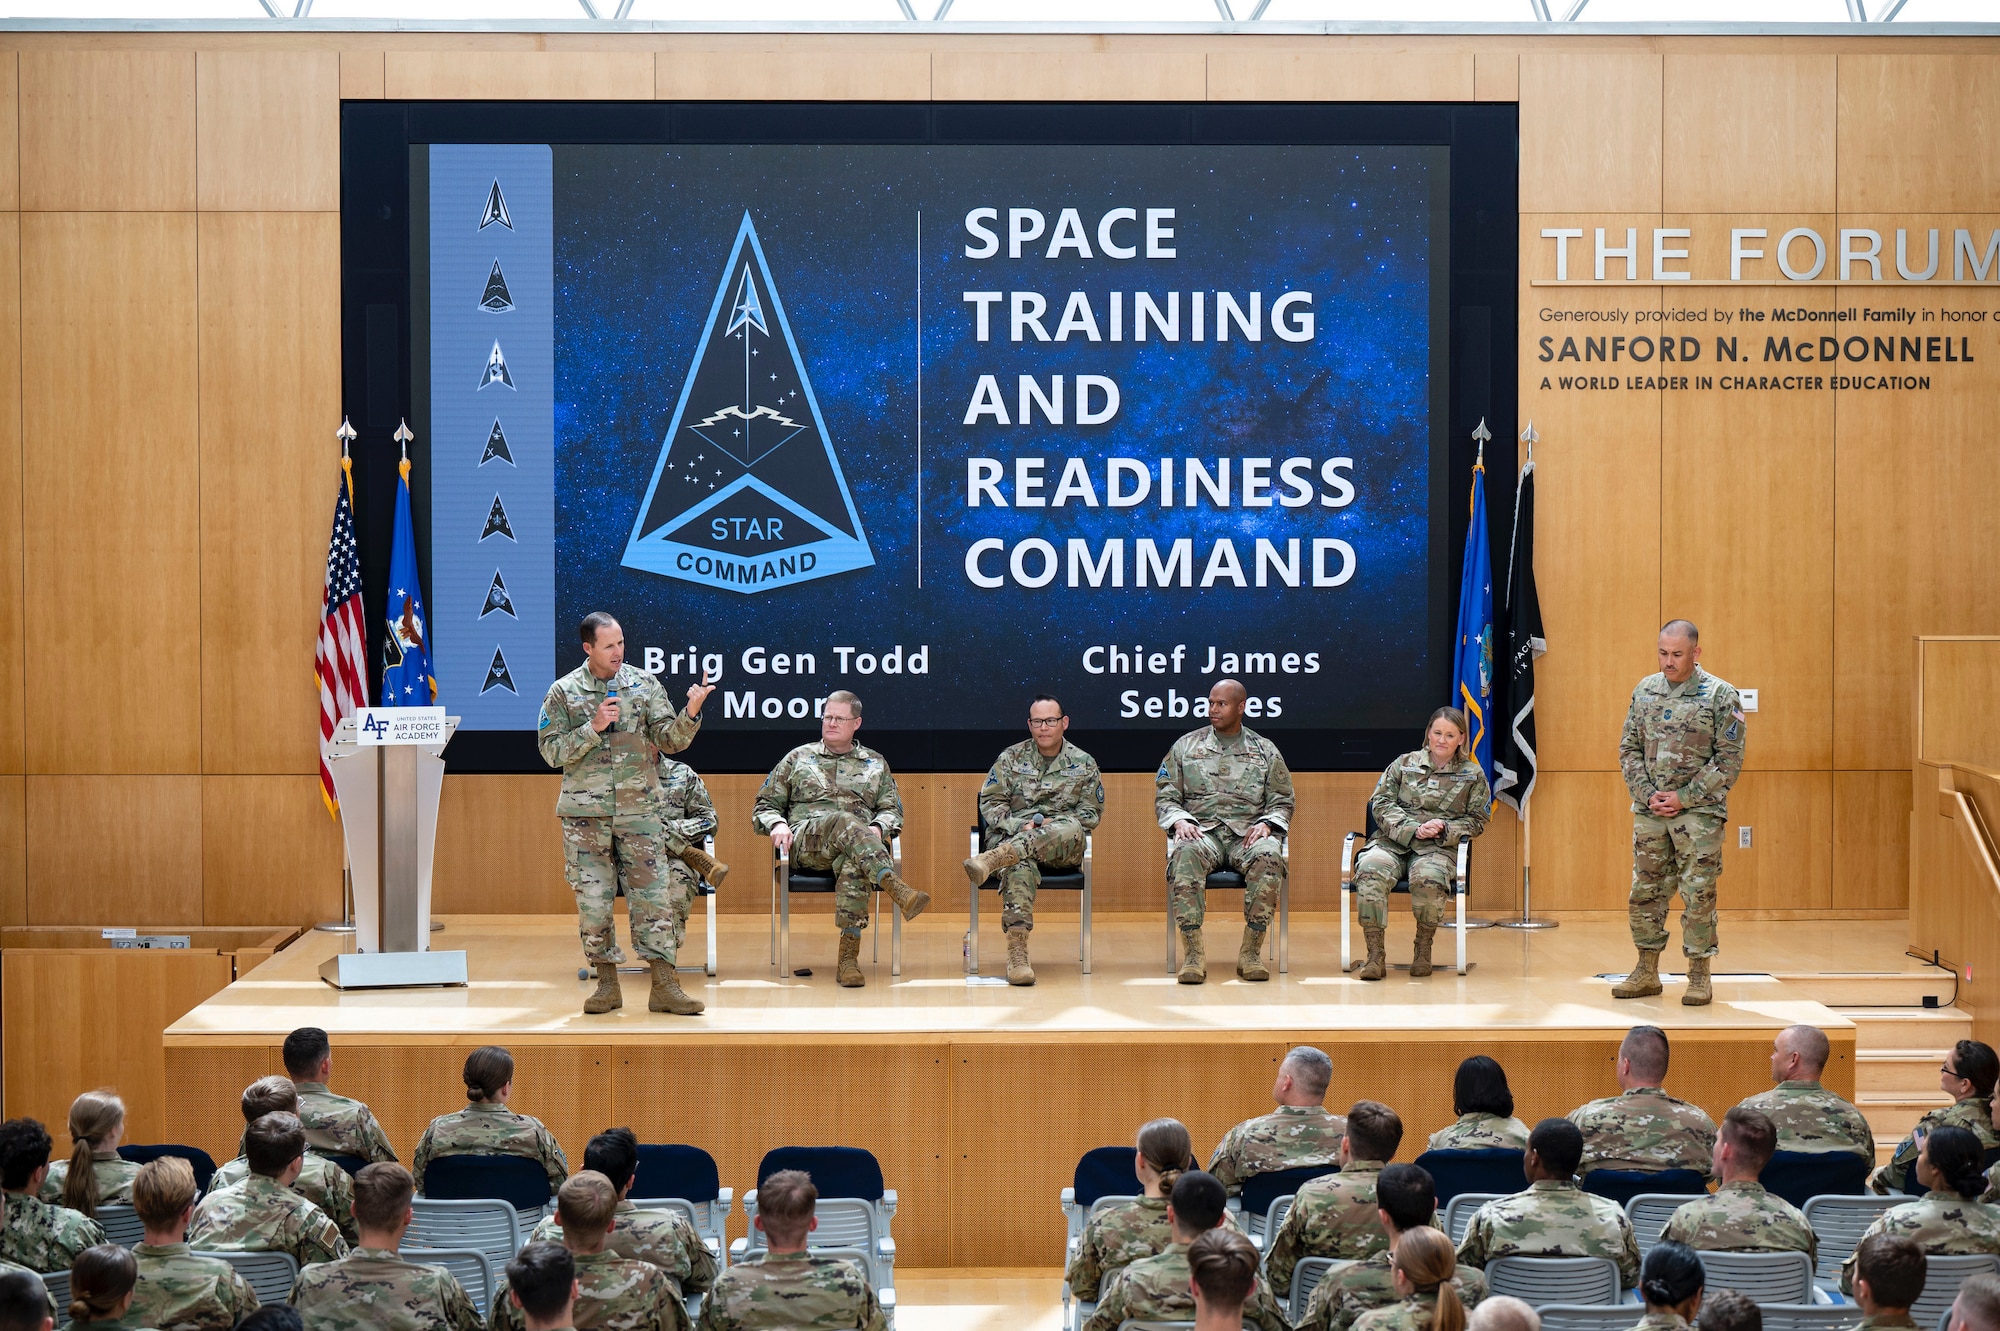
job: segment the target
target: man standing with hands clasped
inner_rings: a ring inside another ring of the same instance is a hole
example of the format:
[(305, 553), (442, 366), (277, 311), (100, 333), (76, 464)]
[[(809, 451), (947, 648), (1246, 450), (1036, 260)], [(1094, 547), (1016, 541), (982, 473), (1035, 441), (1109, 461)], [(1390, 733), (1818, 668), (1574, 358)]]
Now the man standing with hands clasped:
[(700, 708), (714, 687), (706, 678), (687, 689), (687, 709), (679, 714), (653, 675), (625, 664), (623, 628), (609, 614), (593, 611), (579, 626), (585, 662), (550, 687), (538, 720), (538, 748), (545, 762), (564, 771), (556, 810), (565, 838), (565, 874), (577, 898), (580, 934), (586, 958), (597, 972), (597, 987), (584, 1004), (585, 1014), (606, 1013), (623, 1005), (613, 904), (622, 884), (630, 907), (634, 949), (652, 968), (650, 1011), (698, 1015), (705, 1005), (685, 994), (678, 983), (670, 886), (664, 860), (676, 857), (715, 884), (727, 870), (698, 848), (671, 837), (660, 816), (658, 754), (686, 750), (700, 726)]

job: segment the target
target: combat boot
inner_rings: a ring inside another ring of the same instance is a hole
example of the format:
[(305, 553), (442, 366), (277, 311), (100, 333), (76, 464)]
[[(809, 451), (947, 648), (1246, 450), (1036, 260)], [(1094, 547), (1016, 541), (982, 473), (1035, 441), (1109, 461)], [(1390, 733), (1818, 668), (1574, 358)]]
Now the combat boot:
[(602, 1014), (622, 1007), (623, 999), (617, 966), (609, 962), (596, 963), (597, 988), (585, 1001), (583, 1009), (585, 1014)]
[(678, 980), (674, 962), (654, 958), (651, 962), (652, 983), (648, 1010), (686, 1016), (698, 1015), (705, 1010), (705, 1003), (692, 998), (683, 991)]
[(963, 867), (975, 891), (999, 872), (1020, 862), (1021, 854), (1019, 847), (1011, 843), (1006, 843), (964, 860)]
[(1200, 928), (1184, 928), (1179, 931), (1184, 956), (1177, 978), (1179, 983), (1190, 985), (1205, 983), (1206, 977), (1204, 936)]
[(837, 983), (842, 987), (858, 988), (865, 986), (865, 978), (859, 966), (860, 936), (841, 932), (837, 968)]
[(1410, 973), (1412, 978), (1422, 978), (1433, 974), (1432, 951), (1433, 940), (1437, 926), (1418, 924)]
[(1705, 956), (1688, 958), (1687, 987), (1681, 1001), (1684, 1006), (1704, 1006), (1712, 1003), (1711, 960)]
[(1030, 964), (1028, 954), (1029, 931), (1026, 927), (1016, 926), (1006, 930), (1008, 956), (1006, 970), (1008, 984), (1016, 986), (1033, 986), (1037, 977)]
[(907, 922), (913, 920), (922, 914), (932, 902), (931, 894), (912, 888), (892, 871), (885, 880), (884, 886)]
[(1268, 981), (1270, 972), (1260, 960), (1267, 930), (1246, 925), (1239, 948), (1239, 956), (1236, 966), (1236, 975), (1242, 980), (1255, 982)]
[(1659, 949), (1641, 949), (1638, 954), (1638, 965), (1612, 991), (1614, 997), (1621, 999), (1655, 996), (1664, 992), (1658, 973)]
[(1363, 926), (1367, 949), (1367, 957), (1356, 977), (1364, 981), (1379, 981), (1385, 978), (1387, 972), (1385, 928)]
[(679, 859), (712, 887), (719, 889), (729, 871), (729, 866), (716, 860), (698, 847), (689, 846), (680, 853)]

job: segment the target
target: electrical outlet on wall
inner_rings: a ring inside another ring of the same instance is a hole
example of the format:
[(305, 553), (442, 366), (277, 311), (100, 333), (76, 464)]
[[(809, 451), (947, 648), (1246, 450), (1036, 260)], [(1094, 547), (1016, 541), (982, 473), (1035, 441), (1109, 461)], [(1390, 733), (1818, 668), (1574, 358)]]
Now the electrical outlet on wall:
[(1755, 688), (1745, 688), (1737, 690), (1742, 709), (1746, 713), (1752, 713), (1758, 711), (1759, 690)]
[(1748, 850), (1752, 848), (1753, 840), (1751, 826), (1739, 826), (1739, 849)]

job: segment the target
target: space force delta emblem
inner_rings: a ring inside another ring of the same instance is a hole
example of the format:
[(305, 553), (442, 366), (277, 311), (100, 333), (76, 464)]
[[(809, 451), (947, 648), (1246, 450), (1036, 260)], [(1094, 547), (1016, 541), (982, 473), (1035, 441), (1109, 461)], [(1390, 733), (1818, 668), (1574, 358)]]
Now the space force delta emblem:
[(671, 578), (746, 593), (772, 590), (875, 564), (753, 223), (745, 211), (622, 561), (625, 566)]

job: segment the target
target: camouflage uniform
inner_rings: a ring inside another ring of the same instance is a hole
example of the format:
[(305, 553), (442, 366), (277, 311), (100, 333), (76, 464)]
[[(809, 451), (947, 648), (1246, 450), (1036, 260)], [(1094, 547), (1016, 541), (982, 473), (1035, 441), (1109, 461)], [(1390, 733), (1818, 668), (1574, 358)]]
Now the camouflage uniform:
[[(574, 1306), (574, 1325), (596, 1331), (689, 1331), (691, 1325), (685, 1307), (669, 1276), (652, 1263), (631, 1260), (607, 1250), (589, 1254), (572, 1254), (579, 1287)], [(527, 1331), (524, 1311), (510, 1298), (504, 1276), (497, 1283), (488, 1331)]]
[(96, 1221), (75, 1210), (49, 1204), (25, 1193), (4, 1194), (5, 1223), (0, 1232), (0, 1257), (41, 1273), (67, 1271), (82, 1251), (107, 1241), (104, 1231)]
[(256, 1294), (234, 1268), (222, 1259), (195, 1255), (185, 1242), (168, 1245), (139, 1244), (132, 1249), (137, 1264), (137, 1281), (125, 1321), (131, 1325), (157, 1328), (161, 1331), (228, 1331), (260, 1306)]
[(334, 1223), (310, 1201), (270, 1177), (252, 1174), (236, 1185), (210, 1192), (198, 1205), (186, 1235), (189, 1245), (199, 1251), (281, 1251), (290, 1254), (301, 1268), (309, 1264), (332, 1261), (346, 1255), (347, 1245)]
[(1668, 1309), (1654, 1310), (1647, 1309), (1631, 1331), (1691, 1331), (1690, 1324), (1678, 1314)]
[(417, 1192), (422, 1195), (425, 1172), (430, 1162), (440, 1157), (470, 1154), (501, 1154), (521, 1156), (542, 1163), (553, 1194), (569, 1176), (566, 1156), (553, 1135), (538, 1119), (511, 1111), (502, 1104), (470, 1103), (464, 1109), (432, 1119), (420, 1139), (411, 1166)]
[[(1302, 1320), (1295, 1325), (1295, 1331), (1348, 1331), (1363, 1314), (1395, 1304), (1399, 1299), (1394, 1287), (1391, 1252), (1385, 1249), (1328, 1274), (1313, 1291)], [(1462, 1303), (1469, 1311), (1487, 1295), (1484, 1273), (1468, 1265), (1460, 1265), (1451, 1278)]]
[(315, 1265), (302, 1270), (289, 1299), (313, 1331), (483, 1331), (485, 1323), (471, 1299), (448, 1269), (408, 1262), (391, 1250), (357, 1248), (340, 1261)]
[(1916, 1136), (1945, 1126), (1960, 1127), (1978, 1136), (1983, 1151), (2000, 1147), (2000, 1135), (1996, 1135), (1992, 1125), (1990, 1099), (1973, 1096), (1958, 1101), (1950, 1106), (1930, 1111), (1921, 1117), (1912, 1132), (1899, 1143), (1890, 1162), (1875, 1169), (1867, 1181), (1870, 1189), (1879, 1194), (1892, 1194), (1906, 1191), (1915, 1182), (1914, 1165), (1919, 1153)]
[[(350, 1245), (359, 1241), (358, 1225), (352, 1214), (353, 1186), (351, 1177), (335, 1163), (309, 1150), (304, 1156), (301, 1172), (289, 1188), (311, 1202), (335, 1224)], [(240, 1156), (218, 1168), (207, 1191), (212, 1194), (245, 1181), (250, 1175), (247, 1157)]]
[[(48, 1292), (45, 1285), (45, 1296), (48, 1315), (60, 1324), (67, 1318), (68, 1312), (67, 1307), (59, 1310), (53, 1294)], [(0, 1260), (0, 1275), (19, 1273), (33, 1274), (39, 1277), (40, 1273), (30, 1271), (29, 1268), (4, 1260)], [(140, 1330), (135, 1327), (134, 1331)]]
[(1430, 1150), (1476, 1150), (1509, 1149), (1525, 1151), (1529, 1135), (1529, 1128), (1519, 1118), (1502, 1118), (1496, 1115), (1475, 1112), (1463, 1115), (1452, 1124), (1432, 1134), (1426, 1147)]
[[(1877, 1218), (1864, 1235), (1862, 1241), (1879, 1234), (1891, 1234), (1911, 1239), (1928, 1255), (1957, 1255), (1992, 1254), (2000, 1257), (2000, 1210), (1947, 1191), (1932, 1190), (1922, 1197), (1892, 1208)], [(1851, 1295), (1856, 1258), (1852, 1253), (1841, 1266), (1840, 1292)]]
[[(564, 830), (566, 876), (577, 898), (581, 941), (590, 965), (622, 963), (615, 932), (614, 899), (621, 884), (629, 904), (635, 951), (644, 959), (675, 961), (667, 920), (672, 912), (666, 865), (676, 849), (659, 811), (660, 783), (655, 751), (679, 752), (690, 745), (701, 722), (698, 715), (678, 713), (654, 677), (626, 663), (608, 681), (595, 678), (586, 662), (549, 687), (538, 720), (538, 745), (543, 761), (564, 771), (556, 812)], [(613, 685), (622, 709), (617, 723), (600, 733), (591, 728), (591, 719)]]
[(1240, 1195), (1242, 1183), (1253, 1176), (1285, 1169), (1312, 1166), (1339, 1167), (1339, 1146), (1346, 1131), (1346, 1118), (1318, 1106), (1280, 1106), (1270, 1113), (1246, 1120), (1227, 1131), (1213, 1153), (1206, 1171), (1222, 1182), (1230, 1195)]
[(670, 853), (662, 862), (666, 908), (661, 924), (669, 941), (657, 945), (677, 959), (692, 904), (701, 895), (698, 874), (678, 857), (686, 849), (700, 850), (718, 822), (710, 793), (696, 771), (662, 753), (658, 761), (660, 788), (656, 812), (664, 830), (664, 842)]
[(1656, 1087), (1638, 1087), (1617, 1095), (1588, 1102), (1567, 1116), (1582, 1132), (1585, 1145), (1579, 1175), (1601, 1168), (1653, 1172), (1671, 1169), (1691, 1169), (1708, 1179), (1712, 1170), (1712, 1155), (1717, 1129), (1705, 1111)]
[[(857, 936), (869, 921), (869, 893), (893, 873), (889, 841), (902, 827), (903, 811), (896, 783), (887, 761), (857, 741), (846, 754), (834, 754), (820, 740), (791, 750), (769, 774), (756, 796), (752, 819), (755, 830), (765, 836), (782, 821), (793, 830), (792, 863), (803, 869), (836, 873), (835, 914), (838, 928)], [(871, 827), (880, 831), (880, 839), (868, 833)]]
[(1917, 1331), (1916, 1325), (1906, 1310), (1902, 1313), (1882, 1312), (1862, 1318), (1856, 1325), (1853, 1331)]
[[(1104, 791), (1098, 763), (1088, 754), (1065, 740), (1055, 757), (1043, 759), (1032, 738), (1007, 748), (990, 768), (978, 799), (986, 830), (983, 848), (989, 851), (1007, 843), (1019, 844), (1021, 859), (998, 874), (1004, 928), (1033, 928), (1033, 904), (1041, 879), (1040, 864), (1069, 869), (1081, 863), (1087, 833), (1097, 827), (1102, 814)], [(1034, 813), (1045, 815), (1039, 828), (1031, 825)]]
[[(1115, 1331), (1126, 1320), (1193, 1321), (1194, 1311), (1187, 1243), (1176, 1242), (1158, 1254), (1132, 1262), (1105, 1289), (1095, 1312), (1084, 1324), (1083, 1331)], [(1243, 1309), (1243, 1326), (1261, 1331), (1291, 1331), (1266, 1282), (1260, 1279)]]
[[(1398, 757), (1383, 773), (1368, 803), (1377, 827), (1354, 870), (1359, 916), (1363, 927), (1386, 928), (1388, 897), (1397, 880), (1407, 871), (1413, 914), (1418, 925), (1437, 927), (1453, 890), (1458, 842), (1477, 837), (1485, 830), (1491, 811), (1490, 791), (1478, 761), (1461, 755), (1445, 768), (1437, 768), (1427, 748)], [(1435, 817), (1445, 822), (1444, 832), (1437, 838), (1417, 840), (1417, 828)]]
[[(1280, 837), (1288, 830), (1295, 806), (1292, 776), (1276, 746), (1247, 727), (1227, 738), (1206, 727), (1182, 736), (1171, 747), (1156, 776), (1156, 812), (1159, 825), (1169, 832), (1167, 873), (1171, 914), (1179, 930), (1200, 929), (1205, 917), (1205, 878), (1224, 866), (1242, 874), (1246, 882), (1245, 923), (1260, 932), (1271, 922), (1287, 869)], [(1181, 821), (1194, 821), (1203, 835), (1187, 843), (1171, 837), (1172, 828)], [(1261, 822), (1274, 833), (1246, 846), (1242, 839), (1250, 827)]]
[(857, 1328), (861, 1331), (887, 1331), (888, 1321), (860, 1264), (846, 1259), (803, 1253), (773, 1253), (766, 1251), (729, 1266), (716, 1277), (714, 1288), (702, 1305), (698, 1331), (830, 1331), (834, 1328)]
[[(1663, 951), (1667, 943), (1666, 912), (1677, 889), (1683, 898), (1683, 953), (1690, 958), (1712, 958), (1716, 952), (1716, 903), (1727, 795), (1743, 768), (1746, 722), (1735, 688), (1697, 666), (1688, 681), (1671, 685), (1661, 672), (1648, 676), (1634, 689), (1620, 744), (1621, 766), (1634, 811), (1634, 872), (1628, 911), (1634, 943), (1643, 951)], [(1677, 794), (1684, 808), (1672, 818), (1660, 818), (1647, 811), (1647, 800), (1659, 791)]]
[(1438, 1291), (1434, 1289), (1428, 1292), (1418, 1292), (1362, 1314), (1352, 1324), (1356, 1331), (1428, 1331), (1433, 1324), (1438, 1300)]
[(1817, 1237), (1800, 1210), (1752, 1180), (1721, 1183), (1713, 1195), (1695, 1198), (1677, 1208), (1663, 1229), (1660, 1239), (1682, 1243), (1699, 1251), (1728, 1252), (1802, 1251), (1817, 1266)]
[[(629, 1199), (620, 1199), (615, 1210), (615, 1226), (606, 1237), (605, 1249), (628, 1259), (650, 1263), (666, 1272), (683, 1298), (710, 1290), (717, 1272), (717, 1261), (683, 1214), (676, 1211), (638, 1210)], [(536, 1227), (529, 1241), (563, 1242), (563, 1229), (555, 1217), (548, 1217)]]
[(1337, 1173), (1300, 1184), (1292, 1205), (1280, 1227), (1267, 1243), (1265, 1265), (1267, 1277), (1276, 1293), (1288, 1293), (1298, 1260), (1309, 1257), (1355, 1260), (1388, 1249), (1389, 1238), (1379, 1219), (1376, 1187), (1384, 1162), (1355, 1160), (1346, 1165)]
[[(1113, 1276), (1130, 1263), (1162, 1252), (1173, 1243), (1172, 1231), (1166, 1216), (1167, 1198), (1140, 1197), (1096, 1211), (1089, 1217), (1064, 1277), (1076, 1299), (1086, 1302), (1096, 1301)], [(1235, 1213), (1226, 1213), (1224, 1223), (1239, 1233), (1243, 1232)]]
[[(130, 1205), (132, 1183), (141, 1167), (137, 1163), (126, 1161), (113, 1151), (93, 1153), (93, 1168), (99, 1191), (98, 1204)], [(69, 1171), (69, 1160), (52, 1162), (38, 1196), (41, 1201), (61, 1206), (63, 1187)]]
[(1641, 1261), (1635, 1235), (1620, 1206), (1608, 1199), (1586, 1193), (1573, 1181), (1537, 1180), (1524, 1191), (1486, 1203), (1475, 1213), (1458, 1250), (1459, 1262), (1483, 1269), (1494, 1259), (1509, 1256), (1605, 1257), (1617, 1262), (1622, 1288), (1636, 1287)]
[(1826, 1089), (1817, 1081), (1785, 1081), (1770, 1090), (1751, 1096), (1741, 1102), (1742, 1107), (1764, 1113), (1777, 1128), (1777, 1150), (1810, 1153), (1855, 1153), (1872, 1162), (1875, 1157), (1874, 1139), (1868, 1121), (1855, 1106)]
[(395, 1162), (398, 1158), (385, 1133), (365, 1103), (333, 1093), (323, 1083), (297, 1082), (298, 1114), (305, 1129), (308, 1147), (324, 1154), (345, 1154), (357, 1156), (370, 1163)]

